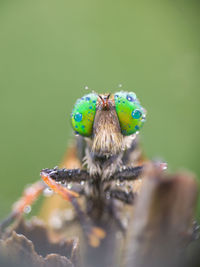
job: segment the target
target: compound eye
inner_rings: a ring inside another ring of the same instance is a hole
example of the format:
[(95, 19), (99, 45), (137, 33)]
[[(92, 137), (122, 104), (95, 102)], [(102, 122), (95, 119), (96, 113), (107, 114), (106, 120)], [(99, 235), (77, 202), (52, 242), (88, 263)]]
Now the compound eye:
[(143, 125), (145, 121), (146, 113), (145, 109), (141, 106), (139, 101), (136, 96), (135, 93), (131, 92), (126, 92), (120, 91), (122, 92), (116, 92), (114, 96), (116, 112), (117, 113), (121, 129), (123, 135), (127, 136), (135, 133), (139, 131)]
[(86, 95), (76, 101), (74, 108), (71, 115), (72, 126), (76, 133), (77, 133), (83, 136), (87, 136), (88, 137), (92, 135), (92, 131), (94, 119), (96, 111), (96, 104), (98, 96), (97, 94), (93, 93)]

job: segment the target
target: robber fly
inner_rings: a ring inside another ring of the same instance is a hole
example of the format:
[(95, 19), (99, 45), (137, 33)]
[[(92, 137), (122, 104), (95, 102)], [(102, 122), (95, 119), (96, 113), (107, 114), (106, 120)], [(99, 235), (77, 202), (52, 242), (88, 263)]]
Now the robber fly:
[[(90, 93), (77, 100), (71, 115), (72, 126), (77, 137), (77, 148), (79, 159), (83, 166), (79, 169), (60, 169), (56, 167), (52, 169), (43, 169), (41, 172), (41, 177), (45, 183), (41, 181), (36, 183), (26, 191), (24, 195), (15, 205), (12, 214), (1, 225), (2, 227), (23, 212), (25, 207), (33, 202), (43, 190), (45, 186), (49, 186), (52, 190), (60, 195), (72, 204), (76, 212), (85, 234), (89, 242), (93, 246), (98, 246), (101, 239), (105, 238), (106, 232), (106, 226), (111, 219), (115, 221), (119, 228), (123, 231), (125, 228), (119, 215), (119, 203), (124, 204), (132, 205), (134, 201), (135, 197), (134, 191), (132, 185), (134, 181), (140, 178), (143, 170), (142, 164), (137, 165), (140, 160), (140, 155), (138, 145), (138, 134), (144, 123), (146, 116), (146, 112), (133, 92), (127, 92), (121, 91), (114, 94), (104, 94)], [(85, 200), (85, 206), (82, 208), (78, 200), (82, 195)], [(71, 189), (67, 188), (68, 183), (72, 184)]]

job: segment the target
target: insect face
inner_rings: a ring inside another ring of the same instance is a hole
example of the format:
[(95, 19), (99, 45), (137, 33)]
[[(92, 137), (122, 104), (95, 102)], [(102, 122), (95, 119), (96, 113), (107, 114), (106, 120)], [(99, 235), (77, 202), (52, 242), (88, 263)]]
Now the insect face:
[(97, 100), (96, 112), (93, 125), (92, 147), (91, 149), (94, 154), (99, 155), (104, 155), (115, 154), (120, 151), (123, 141), (123, 136), (121, 132), (120, 126), (117, 114), (115, 108), (114, 95), (99, 95), (98, 102)]
[(114, 94), (110, 94), (98, 95), (93, 93), (86, 95), (77, 101), (72, 112), (72, 127), (77, 133), (85, 137), (90, 137), (91, 149), (96, 155), (117, 154), (121, 150), (126, 147), (125, 140), (127, 140), (126, 136), (129, 136), (134, 134), (140, 130), (145, 120), (145, 111), (134, 93), (121, 91)]

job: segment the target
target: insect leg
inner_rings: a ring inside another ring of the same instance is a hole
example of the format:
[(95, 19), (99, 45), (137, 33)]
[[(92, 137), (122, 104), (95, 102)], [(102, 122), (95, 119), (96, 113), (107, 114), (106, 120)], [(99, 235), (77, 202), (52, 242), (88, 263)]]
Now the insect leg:
[(142, 173), (144, 169), (144, 166), (139, 166), (135, 167), (128, 167), (119, 171), (118, 171), (112, 176), (107, 180), (105, 181), (119, 180), (120, 182), (127, 181), (131, 181), (136, 180), (140, 178)]
[(30, 186), (24, 190), (24, 192), (22, 196), (18, 201), (14, 203), (12, 211), (8, 216), (9, 217), (5, 218), (1, 223), (0, 221), (0, 231), (2, 230), (15, 220), (15, 219), (19, 217), (26, 211), (26, 207), (31, 206), (37, 199), (41, 193), (42, 193), (46, 186), (42, 181), (38, 181)]
[(40, 172), (44, 175), (46, 175), (56, 181), (59, 182), (59, 181), (64, 182), (78, 182), (85, 181), (89, 180), (90, 177), (88, 172), (86, 170), (76, 169), (67, 169), (63, 168), (61, 169), (55, 168), (53, 169), (44, 169)]
[(111, 198), (114, 198), (119, 200), (127, 204), (133, 204), (135, 199), (136, 193), (132, 192), (133, 191), (129, 192), (126, 192), (122, 190), (117, 189), (113, 189), (109, 191), (108, 191)]
[[(48, 170), (42, 170), (41, 175), (41, 177), (46, 184), (55, 192), (62, 196), (63, 198), (71, 203), (75, 210), (79, 219), (81, 225), (90, 245), (94, 247), (95, 247), (99, 246), (100, 242), (100, 240), (104, 238), (105, 236), (105, 231), (98, 227), (94, 227), (87, 217), (86, 215), (82, 210), (79, 203), (78, 203), (77, 199), (80, 195), (76, 192), (72, 191), (61, 185), (56, 182), (55, 180), (59, 181), (59, 180), (63, 181), (63, 177), (68, 178), (64, 180), (66, 180), (69, 182), (77, 181), (76, 176), (77, 173), (75, 171), (75, 176), (71, 175), (70, 174), (71, 180), (68, 179), (70, 178), (66, 175), (61, 175), (61, 177), (57, 177), (60, 173), (63, 174), (61, 169), (56, 174), (56, 178), (52, 176), (50, 171), (48, 175)], [(67, 173), (67, 170), (65, 170), (65, 174)]]

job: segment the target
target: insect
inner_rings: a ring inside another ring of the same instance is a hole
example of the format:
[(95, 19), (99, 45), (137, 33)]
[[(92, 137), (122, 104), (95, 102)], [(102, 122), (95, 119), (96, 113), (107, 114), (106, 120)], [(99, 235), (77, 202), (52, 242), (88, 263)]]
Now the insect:
[[(104, 239), (109, 221), (114, 221), (118, 228), (123, 232), (125, 228), (119, 213), (124, 204), (133, 205), (135, 197), (132, 185), (134, 181), (141, 177), (143, 166), (140, 161), (141, 157), (138, 146), (138, 134), (144, 123), (146, 118), (146, 111), (141, 105), (135, 93), (121, 91), (114, 94), (104, 94), (90, 93), (77, 100), (71, 115), (71, 120), (72, 126), (77, 136), (77, 148), (80, 161), (83, 166), (79, 169), (60, 169), (56, 167), (52, 169), (43, 169), (41, 172), (41, 177), (44, 182), (40, 181), (36, 183), (26, 190), (24, 195), (15, 205), (11, 214), (1, 225), (2, 228), (24, 211), (25, 207), (33, 202), (43, 190), (47, 186), (71, 203), (76, 212), (86, 237), (90, 245), (94, 247), (99, 246), (101, 239)], [(80, 206), (79, 199), (84, 198), (84, 207)], [(71, 188), (66, 187), (70, 182)]]

